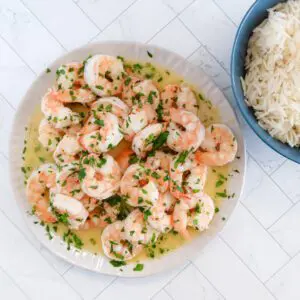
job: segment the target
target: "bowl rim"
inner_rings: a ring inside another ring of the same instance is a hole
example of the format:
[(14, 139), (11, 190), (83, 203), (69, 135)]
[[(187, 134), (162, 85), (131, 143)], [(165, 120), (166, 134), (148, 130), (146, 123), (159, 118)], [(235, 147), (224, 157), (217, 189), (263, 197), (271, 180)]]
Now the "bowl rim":
[[(74, 53), (80, 50), (87, 49), (96, 45), (108, 45), (106, 44), (115, 45), (136, 45), (140, 47), (147, 47), (148, 49), (158, 50), (162, 50), (175, 57), (178, 59), (183, 60), (187, 65), (198, 69), (223, 96), (230, 108), (238, 125), (240, 133), (239, 137), (242, 150), (241, 154), (243, 155), (243, 163), (241, 166), (244, 171), (241, 180), (239, 195), (233, 208), (221, 227), (216, 234), (215, 234), (206, 242), (204, 247), (214, 239), (222, 230), (236, 208), (243, 194), (247, 167), (246, 161), (247, 163), (246, 143), (243, 135), (241, 125), (231, 104), (227, 99), (221, 90), (207, 74), (200, 68), (187, 61), (180, 55), (168, 49), (159, 46), (131, 41), (111, 41), (107, 40), (107, 41), (96, 42), (83, 45), (62, 54), (48, 64), (49, 67), (54, 66), (60, 59), (67, 59), (68, 55), (74, 52)], [(156, 271), (147, 273), (148, 272), (137, 272), (133, 275), (120, 272), (109, 272), (89, 267), (82, 264), (74, 259), (71, 260), (68, 256), (50, 247), (49, 241), (40, 239), (36, 231), (32, 230), (29, 224), (28, 218), (26, 218), (26, 213), (22, 208), (17, 199), (19, 199), (20, 195), (17, 189), (13, 189), (14, 200), (16, 201), (26, 225), (33, 234), (36, 240), (51, 252), (52, 254), (57, 256), (75, 266), (105, 275), (110, 275), (120, 277), (143, 277), (165, 272), (169, 270), (184, 264), (185, 260), (179, 260), (175, 263), (171, 263), (169, 266), (165, 266), (163, 270)], [(44, 76), (44, 72), (42, 70), (27, 89), (19, 103), (18, 103), (11, 128), (9, 144), (9, 149), (13, 150), (13, 140), (14, 138), (13, 133), (17, 132), (18, 121), (17, 117), (28, 96), (34, 88), (34, 83), (39, 80)], [(15, 171), (13, 157), (15, 151), (9, 151), (9, 171), (10, 183), (12, 187), (17, 187), (15, 182), (16, 176), (12, 173)], [(189, 259), (194, 258), (198, 256), (198, 252), (194, 251), (193, 255), (190, 255)], [(177, 251), (176, 250), (164, 256), (169, 256)], [(159, 64), (155, 60), (154, 63)]]
[[(283, 144), (284, 146), (292, 148), (287, 143), (283, 143), (280, 141), (274, 138), (264, 129), (259, 125), (255, 116), (256, 122), (254, 122), (250, 119), (249, 114), (243, 107), (239, 98), (237, 94), (237, 83), (235, 79), (236, 74), (234, 70), (235, 60), (236, 55), (237, 57), (237, 50), (239, 40), (242, 34), (242, 31), (249, 16), (256, 7), (261, 2), (258, 0), (256, 0), (250, 7), (245, 14), (242, 19), (239, 25), (235, 36), (231, 54), (230, 72), (231, 82), (232, 89), (235, 100), (241, 114), (246, 122), (252, 130), (263, 142), (277, 153), (286, 158), (296, 163), (300, 164), (300, 157), (297, 161), (297, 158), (293, 156), (292, 157), (285, 151), (280, 149), (276, 144), (278, 142)], [(267, 133), (270, 138), (269, 140), (263, 136), (263, 132)], [(264, 131), (261, 133), (259, 132), (259, 128)], [(299, 152), (299, 158), (300, 156), (300, 150)], [(243, 101), (245, 101), (244, 98), (243, 96)]]

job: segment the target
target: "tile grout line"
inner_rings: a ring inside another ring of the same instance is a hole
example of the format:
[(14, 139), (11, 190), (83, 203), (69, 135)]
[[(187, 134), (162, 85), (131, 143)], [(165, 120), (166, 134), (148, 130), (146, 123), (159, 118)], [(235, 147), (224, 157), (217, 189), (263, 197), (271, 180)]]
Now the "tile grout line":
[(30, 300), (30, 298), (27, 294), (21, 287), (14, 279), (11, 275), (7, 273), (5, 269), (1, 266), (0, 265), (0, 270), (10, 279), (14, 286), (16, 286), (17, 290), (18, 288), (22, 294), (29, 300)]
[[(160, 292), (163, 291), (170, 297), (170, 299), (174, 300), (173, 296), (165, 289), (165, 288), (164, 286), (162, 290), (160, 290)], [(156, 295), (157, 295), (157, 294), (156, 293)]]
[(0, 37), (8, 46), (17, 56), (32, 72), (35, 76), (37, 76), (37, 72), (33, 69), (32, 68), (20, 55), (11, 45), (0, 33)]
[(146, 42), (147, 45), (152, 40), (164, 29), (172, 22), (177, 18), (178, 20), (178, 16), (182, 13), (194, 3), (197, 1), (195, 0), (194, 0), (178, 12), (176, 13), (167, 3), (166, 5), (169, 9), (173, 11), (174, 15), (175, 14), (173, 18), (171, 18), (171, 20), (158, 31), (148, 40)]
[(119, 277), (116, 276), (107, 286), (94, 297), (93, 300), (95, 300), (108, 288), (116, 281)]
[(11, 109), (15, 112), (16, 112), (16, 109), (5, 96), (1, 93), (0, 92), (0, 97), (3, 98), (4, 102), (8, 104), (6, 105), (9, 105)]
[(215, 284), (212, 283), (205, 274), (203, 274), (199, 268), (194, 262), (195, 261), (192, 261), (192, 265), (196, 268), (199, 273), (200, 271), (200, 273), (210, 284), (219, 294), (220, 296), (224, 298), (224, 300), (226, 300), (226, 298), (219, 290), (215, 285)]
[(244, 266), (252, 273), (255, 277), (267, 290), (274, 298), (274, 299), (278, 299), (275, 296), (264, 283), (257, 275), (254, 271), (250, 269), (250, 268), (244, 261), (241, 256), (236, 253), (236, 252), (227, 242), (221, 235), (222, 234), (218, 234), (218, 236), (227, 246), (237, 257)]
[(62, 44), (56, 37), (44, 24), (36, 14), (34, 13), (33, 12), (24, 2), (24, 0), (19, 0), (24, 6), (35, 18), (42, 26), (54, 39), (62, 48), (66, 53), (67, 50)]
[(282, 163), (278, 164), (280, 165), (274, 169), (269, 175), (271, 178), (273, 175), (274, 174), (289, 160), (287, 159), (285, 159)]
[(95, 39), (109, 27), (117, 20), (118, 20), (121, 15), (122, 15), (127, 11), (136, 3), (141, 0), (134, 0), (131, 4), (120, 13), (110, 22), (105, 26), (103, 28), (101, 32), (97, 34), (94, 38), (91, 39), (89, 43), (93, 41)]
[(219, 59), (217, 59), (215, 55), (207, 48), (207, 46), (202, 43), (202, 42), (183, 21), (180, 17), (180, 15), (179, 14), (178, 19), (182, 24), (194, 37), (200, 44), (214, 59), (226, 73), (229, 77), (230, 76), (229, 72), (227, 70)]
[(102, 31), (101, 29), (93, 20), (81, 7), (75, 0), (72, 0), (72, 1), (79, 9), (85, 16), (99, 31), (97, 34), (97, 35), (101, 33)]
[[(263, 226), (262, 224), (248, 208), (244, 203), (240, 202), (240, 203), (247, 211), (258, 223), (263, 229), (274, 241), (284, 252), (289, 258), (289, 259), (293, 258), (291, 256), (282, 246), (271, 234), (268, 230), (268, 229)], [(222, 234), (222, 233), (223, 232), (219, 233)]]
[(222, 7), (223, 6), (221, 6), (214, 0), (212, 0), (213, 2), (219, 9), (228, 19), (237, 29), (238, 25), (239, 24), (236, 24), (233, 20), (225, 11)]
[(185, 260), (188, 262), (186, 266), (181, 269), (183, 270), (181, 270), (175, 275), (165, 283), (165, 285), (153, 294), (150, 298), (151, 299), (153, 298), (160, 292), (170, 283), (176, 278), (186, 269), (191, 265), (191, 261), (189, 260)]

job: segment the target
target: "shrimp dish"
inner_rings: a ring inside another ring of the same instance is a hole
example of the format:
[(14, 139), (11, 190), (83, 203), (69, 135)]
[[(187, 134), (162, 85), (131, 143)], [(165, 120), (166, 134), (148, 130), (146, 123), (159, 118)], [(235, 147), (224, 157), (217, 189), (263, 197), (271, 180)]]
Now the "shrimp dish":
[(62, 237), (68, 249), (83, 250), (107, 257), (115, 268), (146, 257), (152, 259), (178, 247), (209, 228), (217, 213), (222, 215), (221, 204), (224, 199), (232, 197), (226, 186), (232, 174), (229, 166), (237, 158), (238, 142), (233, 131), (227, 125), (220, 123), (219, 112), (190, 85), (174, 74), (150, 63), (128, 61), (121, 57), (98, 54), (89, 57), (83, 61), (67, 62), (57, 68), (55, 80), (41, 96), (40, 106), (34, 114), (27, 128), (23, 156), (24, 164), (22, 168), (25, 180), (27, 198), (35, 223), (44, 226), (50, 239), (55, 236)]

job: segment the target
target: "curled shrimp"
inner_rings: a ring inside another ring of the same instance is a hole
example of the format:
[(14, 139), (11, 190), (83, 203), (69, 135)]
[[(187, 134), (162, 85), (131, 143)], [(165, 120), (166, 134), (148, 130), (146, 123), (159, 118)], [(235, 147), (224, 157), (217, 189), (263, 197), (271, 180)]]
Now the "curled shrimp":
[(56, 187), (57, 193), (63, 194), (72, 197), (76, 199), (81, 200), (85, 195), (81, 188), (81, 183), (79, 177), (80, 166), (78, 161), (76, 162), (77, 161), (70, 163), (62, 165), (60, 167), (57, 172), (56, 179)]
[(161, 93), (161, 101), (163, 109), (163, 118), (166, 122), (170, 120), (170, 109), (171, 107), (175, 108), (184, 109), (193, 113), (197, 116), (198, 110), (198, 106), (196, 97), (194, 93), (190, 87), (183, 85), (171, 84), (166, 85)]
[(108, 225), (103, 231), (101, 237), (102, 247), (105, 255), (109, 258), (116, 260), (123, 261), (130, 260), (141, 252), (144, 246), (137, 243), (128, 242), (124, 235), (124, 222), (120, 221), (117, 221)]
[(156, 204), (154, 205), (149, 209), (151, 214), (150, 215), (147, 219), (148, 224), (153, 228), (159, 232), (164, 233), (168, 232), (169, 231), (173, 228), (173, 219), (172, 215), (168, 214), (167, 212), (171, 207), (175, 201), (175, 200), (170, 193), (166, 192), (165, 194), (160, 194), (160, 196)]
[(96, 114), (97, 116), (97, 112), (108, 112), (113, 114), (119, 118), (120, 122), (121, 123), (128, 116), (129, 110), (128, 106), (121, 100), (119, 98), (115, 97), (105, 97), (96, 101), (92, 104), (91, 109), (92, 113)]
[(53, 154), (53, 157), (56, 163), (56, 164), (60, 165), (62, 164), (66, 164), (78, 159), (78, 154), (83, 150), (80, 144), (79, 144), (77, 136), (66, 134), (61, 140), (58, 144), (56, 149)]
[(41, 109), (48, 121), (50, 123), (56, 128), (63, 129), (75, 124), (79, 124), (81, 120), (80, 115), (64, 105), (62, 102), (57, 99), (56, 91), (50, 88), (47, 92), (43, 97), (41, 103)]
[(117, 117), (111, 113), (98, 112), (96, 117), (92, 116), (87, 120), (79, 135), (79, 141), (83, 148), (89, 152), (98, 153), (102, 153), (108, 151), (119, 144), (123, 137), (123, 134), (121, 133)]
[(85, 222), (87, 218), (89, 213), (88, 212), (85, 208), (81, 201), (72, 197), (54, 192), (51, 192), (50, 195), (51, 200), (52, 208), (53, 209), (61, 214), (65, 214), (67, 215), (68, 223), (68, 227), (72, 229), (79, 229)]
[(186, 239), (190, 239), (190, 235), (187, 228), (188, 222), (188, 217), (187, 213), (188, 211), (188, 207), (184, 201), (182, 200), (178, 200), (175, 205), (174, 207), (173, 216), (173, 226), (175, 231), (179, 233)]
[[(81, 202), (85, 208), (89, 213), (93, 212), (99, 205), (99, 200), (95, 198), (91, 197), (86, 194), (84, 194), (80, 199)], [(80, 189), (81, 191), (81, 186)], [(89, 216), (90, 217), (91, 213)], [(86, 222), (85, 223), (86, 225)]]
[(167, 143), (170, 148), (176, 152), (189, 151), (191, 150), (196, 151), (201, 144), (204, 139), (205, 133), (205, 129), (200, 120), (196, 115), (192, 113), (185, 110), (181, 109), (170, 108), (170, 113), (171, 121), (168, 127), (169, 134), (167, 139)]
[(153, 124), (146, 127), (138, 133), (135, 136), (132, 143), (132, 148), (136, 154), (140, 157), (144, 157), (148, 151), (151, 151), (153, 146), (153, 141), (162, 133), (163, 129), (164, 128), (162, 124), (158, 123), (157, 124)]
[(135, 209), (128, 215), (124, 221), (124, 235), (127, 240), (131, 242), (136, 242), (140, 244), (147, 244), (151, 241), (154, 242), (157, 238), (159, 234), (156, 230), (149, 226), (145, 220), (144, 215), (139, 209)]
[(213, 124), (206, 128), (205, 134), (205, 138), (201, 146), (201, 150), (196, 152), (196, 156), (197, 161), (201, 162), (210, 166), (222, 166), (227, 164), (233, 161), (236, 155), (238, 147), (236, 139), (229, 127), (223, 124)]
[(34, 213), (40, 220), (51, 223), (56, 222), (56, 218), (50, 209), (50, 203), (48, 193), (49, 195), (49, 190), (55, 188), (56, 182), (56, 172), (57, 170), (55, 164), (42, 164), (37, 170), (33, 171), (29, 178), (28, 178), (26, 190), (26, 195), (29, 202), (32, 206), (32, 210)]
[(42, 121), (40, 122), (38, 130), (39, 134), (38, 139), (45, 149), (51, 152), (52, 152), (56, 149), (57, 145), (62, 138), (64, 134), (64, 132), (52, 126), (46, 119), (42, 119)]
[(151, 170), (137, 163), (130, 166), (126, 171), (123, 176), (121, 180), (120, 187), (121, 194), (127, 197), (127, 203), (132, 206), (136, 207), (140, 206), (143, 207), (148, 206), (152, 206), (158, 199), (159, 195), (159, 191), (157, 186), (153, 178), (149, 176), (151, 172)]
[(174, 197), (179, 198), (177, 199), (185, 198), (189, 199), (193, 194), (198, 193), (203, 190), (207, 177), (208, 169), (206, 165), (196, 162), (194, 154), (189, 154), (188, 156), (186, 152), (177, 155), (173, 159), (170, 165), (170, 191)]
[(94, 154), (91, 154), (82, 159), (82, 165), (84, 169), (85, 176), (82, 180), (81, 187), (84, 192), (88, 195), (97, 199), (102, 200), (107, 198), (115, 194), (118, 190), (120, 185), (121, 173), (120, 169), (117, 163), (111, 155), (105, 154), (98, 156)]
[(58, 100), (64, 103), (71, 103), (75, 102), (82, 103), (88, 103), (95, 100), (96, 98), (95, 94), (90, 90), (83, 78), (83, 64), (78, 62), (72, 62), (67, 64), (62, 65), (57, 69), (56, 74), (56, 89), (55, 94)]
[(95, 55), (90, 58), (87, 61), (84, 68), (84, 78), (91, 90), (99, 96), (103, 97), (108, 96), (112, 96), (116, 95), (121, 94), (123, 86), (123, 78), (124, 70), (122, 61), (113, 56), (103, 55)]
[(99, 203), (99, 204), (96, 209), (95, 209), (91, 212), (90, 213), (87, 219), (84, 224), (79, 228), (82, 230), (86, 230), (96, 228), (105, 228), (106, 226), (115, 222), (119, 213), (119, 206), (115, 205), (115, 206), (110, 205), (109, 203), (104, 201), (104, 202)]

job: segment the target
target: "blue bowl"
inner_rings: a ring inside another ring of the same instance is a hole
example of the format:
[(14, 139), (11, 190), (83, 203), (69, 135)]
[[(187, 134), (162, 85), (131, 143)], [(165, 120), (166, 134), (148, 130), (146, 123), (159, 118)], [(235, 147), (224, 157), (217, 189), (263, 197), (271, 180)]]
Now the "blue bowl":
[(268, 16), (267, 9), (272, 7), (280, 2), (284, 2), (286, 1), (272, 0), (257, 0), (248, 11), (241, 22), (236, 35), (233, 47), (231, 59), (231, 80), (234, 96), (241, 113), (246, 121), (256, 134), (270, 147), (283, 156), (300, 164), (300, 148), (292, 148), (287, 144), (285, 144), (271, 137), (267, 131), (260, 127), (254, 114), (253, 109), (248, 107), (245, 102), (240, 77), (244, 77), (245, 73), (244, 65), (245, 63), (245, 58), (248, 45), (248, 41), (252, 33), (254, 28), (258, 26)]

